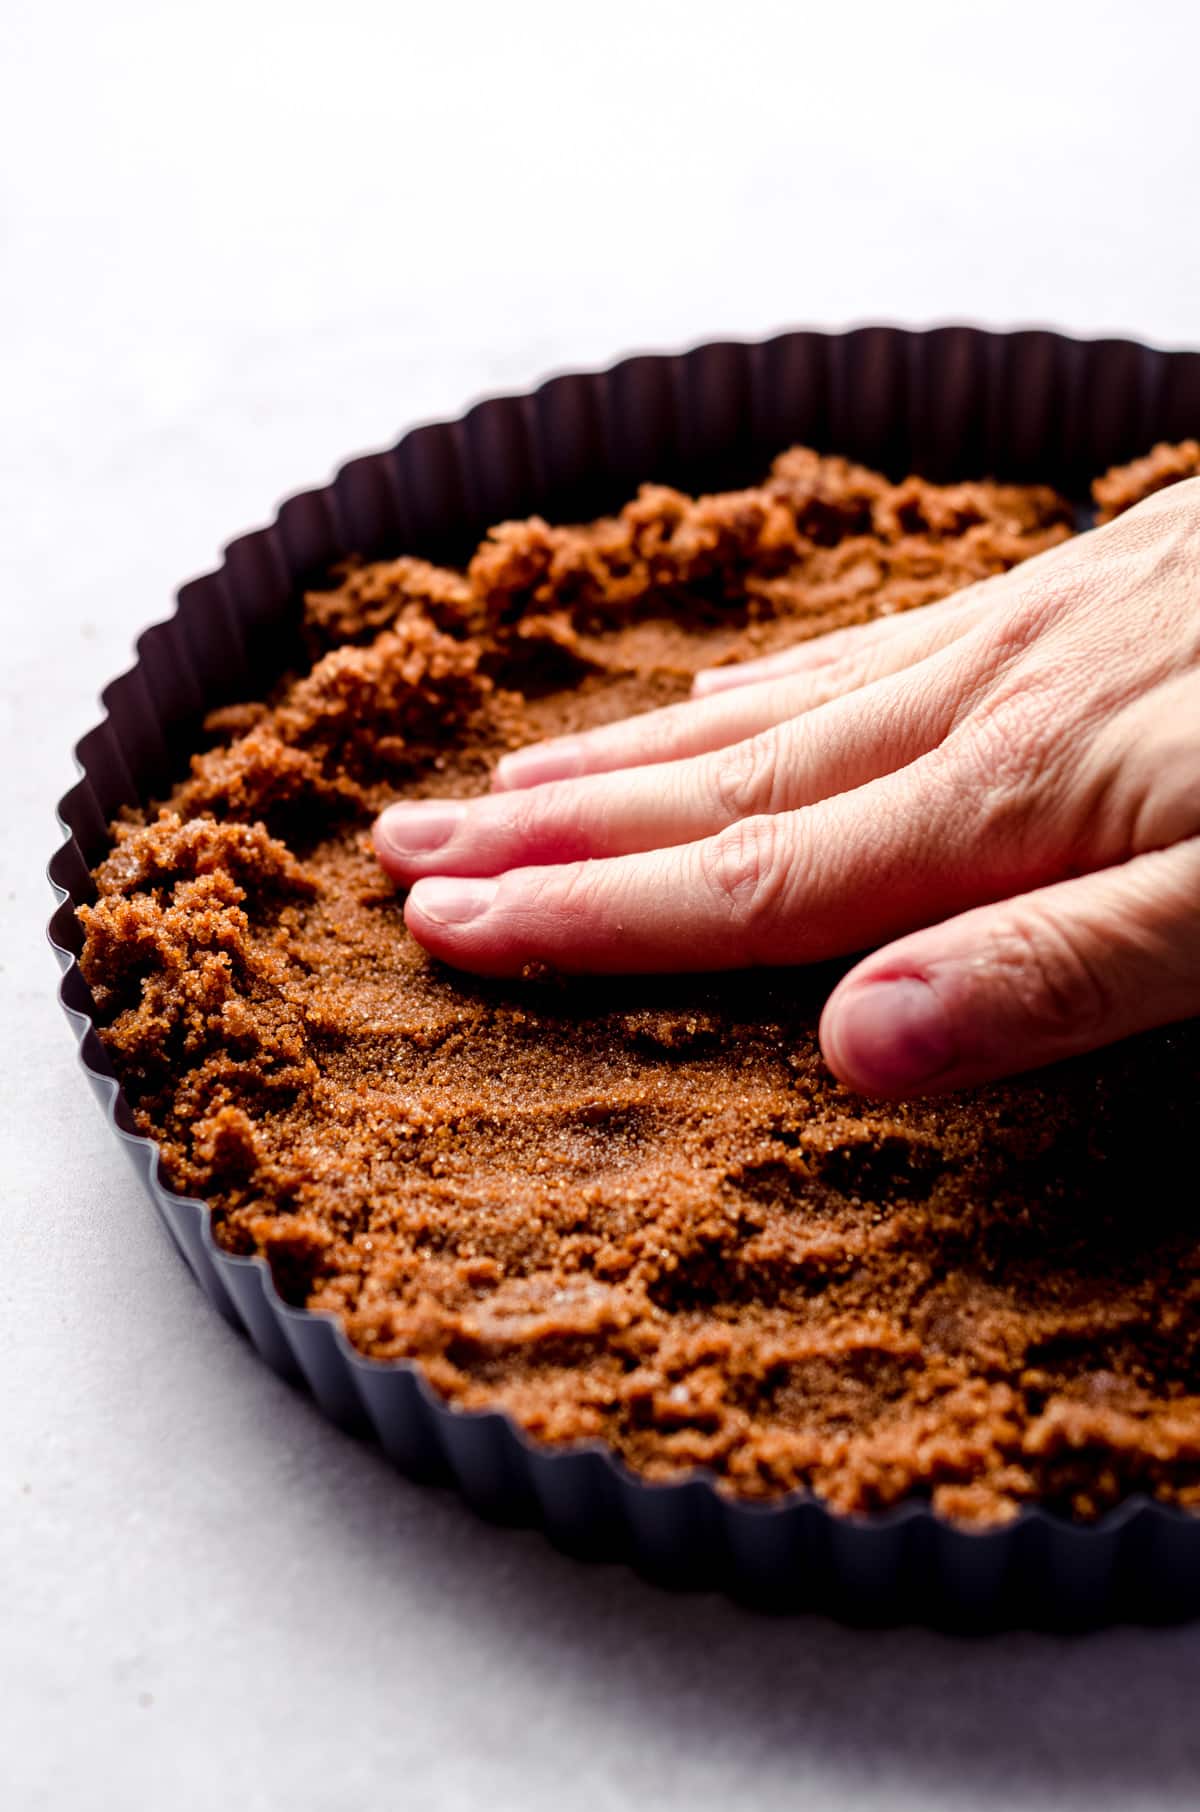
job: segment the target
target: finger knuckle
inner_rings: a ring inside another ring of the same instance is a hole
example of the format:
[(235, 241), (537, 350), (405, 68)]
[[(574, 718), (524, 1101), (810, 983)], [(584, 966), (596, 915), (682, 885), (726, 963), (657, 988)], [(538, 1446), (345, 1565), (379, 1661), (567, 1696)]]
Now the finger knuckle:
[(1093, 563), (1081, 560), (1077, 548), (1069, 543), (1054, 553), (1051, 565), (1018, 572), (1012, 600), (997, 616), (993, 625), (991, 641), (996, 654), (1001, 658), (1020, 654), (1060, 620), (1074, 612), (1091, 610), (1100, 580)]
[(554, 782), (547, 788), (523, 790), (500, 798), (498, 807), (493, 810), (492, 832), (525, 843), (536, 835), (545, 819), (548, 804), (545, 794), (557, 790)]
[(549, 911), (580, 906), (582, 867), (558, 866), (515, 869), (501, 879), (502, 893), (507, 904), (519, 908), (528, 915), (535, 917)]
[(515, 870), (501, 880), (501, 898), (519, 923), (532, 946), (536, 948), (553, 939), (563, 925), (584, 924), (596, 913), (601, 904), (596, 862), (580, 862)]
[(1037, 686), (983, 701), (947, 738), (938, 755), (953, 782), (960, 810), (970, 815), (972, 840), (988, 861), (1006, 868), (1034, 853), (1059, 787), (1065, 754), (1054, 727), (1055, 701)]
[(501, 848), (517, 853), (527, 849), (540, 849), (551, 844), (562, 859), (569, 857), (580, 845), (586, 829), (591, 802), (587, 785), (576, 780), (551, 783), (500, 797), (490, 831)]
[(1012, 910), (997, 938), (992, 956), (996, 970), (1016, 1003), (1022, 1019), (1037, 1038), (1050, 1043), (1079, 1040), (1101, 1030), (1112, 1019), (1114, 1003), (1103, 974), (1072, 930), (1039, 906), (1028, 904)]
[(821, 673), (819, 685), (813, 688), (811, 708), (857, 691), (869, 682), (879, 657), (877, 653), (852, 649), (841, 654)]
[(723, 750), (712, 759), (711, 782), (717, 804), (723, 816), (732, 822), (772, 809), (779, 742), (772, 732), (746, 739)]
[(719, 910), (725, 914), (732, 928), (751, 941), (776, 922), (784, 903), (787, 881), (787, 867), (777, 820), (767, 815), (743, 819), (700, 846), (703, 881)]

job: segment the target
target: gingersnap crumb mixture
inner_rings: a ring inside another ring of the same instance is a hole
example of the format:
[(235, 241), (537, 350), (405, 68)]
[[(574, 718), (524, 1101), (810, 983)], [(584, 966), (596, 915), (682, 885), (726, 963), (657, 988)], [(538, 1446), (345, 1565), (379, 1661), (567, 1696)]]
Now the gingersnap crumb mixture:
[[(1069, 508), (1049, 489), (886, 479), (798, 448), (779, 458), (761, 488), (697, 499), (648, 486), (615, 517), (577, 528), (508, 522), (489, 535), (462, 574), (410, 559), (348, 566), (305, 602), (310, 669), (283, 681), (271, 699), (213, 713), (212, 740), (159, 813), (118, 824), (86, 921), (85, 973), (139, 1126), (160, 1141), (170, 1182), (211, 1202), (218, 1239), (234, 1253), (265, 1253), (288, 1300), (337, 1313), (364, 1355), (417, 1358), (443, 1396), (465, 1407), (499, 1406), (550, 1443), (598, 1436), (650, 1477), (709, 1467), (730, 1491), (760, 1497), (808, 1484), (835, 1506), (861, 1510), (918, 1495), (965, 1522), (1001, 1521), (1030, 1499), (1088, 1517), (1138, 1488), (1183, 1505), (1200, 1505), (1200, 1239), (1193, 1157), (1200, 1045), (1195, 1022), (1020, 1083), (894, 1106), (871, 1102), (834, 1083), (820, 1060), (815, 1029), (830, 970), (588, 984), (482, 984), (435, 965), (405, 932), (399, 899), (369, 851), (370, 820), (391, 797), (481, 792), (505, 749), (683, 698), (696, 668), (925, 603), (1046, 548), (1070, 534)], [(1108, 514), (1196, 464), (1197, 448), (1157, 453), (1095, 487)]]
[(1144, 457), (1122, 467), (1116, 467), (1094, 482), (1092, 487), (1098, 525), (1107, 523), (1137, 502), (1179, 480), (1200, 475), (1200, 442), (1195, 439), (1176, 444), (1159, 443)]

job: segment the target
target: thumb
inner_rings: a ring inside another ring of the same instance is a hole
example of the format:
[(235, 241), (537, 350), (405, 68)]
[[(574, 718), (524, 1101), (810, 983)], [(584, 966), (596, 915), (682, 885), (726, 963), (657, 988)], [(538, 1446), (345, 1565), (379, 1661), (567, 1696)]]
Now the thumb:
[(819, 1036), (826, 1059), (840, 1080), (869, 1095), (900, 1095), (958, 1088), (1029, 1070), (1148, 1029), (1200, 1014), (1200, 836), (1115, 867), (980, 908), (897, 941), (864, 960), (842, 980), (825, 1006)]

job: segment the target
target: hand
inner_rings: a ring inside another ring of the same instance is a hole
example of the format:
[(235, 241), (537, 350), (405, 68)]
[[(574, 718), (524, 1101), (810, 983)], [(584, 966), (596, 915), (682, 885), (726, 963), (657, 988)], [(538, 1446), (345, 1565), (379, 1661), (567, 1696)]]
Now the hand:
[(769, 659), (699, 675), (693, 700), (594, 731), (521, 750), (500, 762), (492, 795), (475, 801), (398, 803), (381, 815), (374, 837), (383, 867), (407, 887), (408, 928), (439, 959), (479, 973), (507, 976), (538, 960), (566, 972), (680, 971), (805, 962), (883, 945), (845, 975), (824, 1008), (820, 1041), (833, 1071), (866, 1093), (895, 1094), (962, 1086), (1044, 1064), (1200, 1012), (1200, 479), (1173, 486), (1107, 525), (923, 611), (846, 631)]

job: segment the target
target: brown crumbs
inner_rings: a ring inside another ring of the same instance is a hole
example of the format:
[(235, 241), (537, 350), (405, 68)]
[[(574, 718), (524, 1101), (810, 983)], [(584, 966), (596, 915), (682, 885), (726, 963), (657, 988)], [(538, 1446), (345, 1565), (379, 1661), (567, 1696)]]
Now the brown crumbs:
[[(390, 798), (479, 793), (505, 750), (684, 698), (696, 669), (927, 603), (1054, 545), (1071, 533), (1071, 509), (1048, 488), (889, 481), (843, 460), (792, 449), (758, 488), (705, 498), (649, 485), (616, 516), (578, 527), (503, 523), (459, 573), (413, 559), (349, 564), (305, 601), (310, 669), (284, 681), (270, 699), (212, 713), (213, 740), (158, 812), (120, 824), (97, 874), (82, 963), (139, 1126), (160, 1141), (170, 1182), (211, 1202), (218, 1239), (233, 1252), (265, 1254), (290, 1301), (337, 1313), (364, 1355), (419, 1359), (439, 1392), (462, 1406), (502, 1406), (542, 1441), (600, 1438), (652, 1478), (704, 1466), (732, 1492), (761, 1497), (808, 1485), (835, 1506), (858, 1511), (918, 1495), (965, 1523), (999, 1522), (1033, 1499), (1088, 1518), (1135, 1490), (1200, 1507), (1200, 1241), (1192, 1151), (1200, 1052), (1195, 1022), (1013, 1084), (897, 1105), (862, 1100), (831, 1080), (814, 1035), (832, 970), (583, 984), (540, 973), (500, 986), (441, 969), (413, 941), (368, 845), (371, 818)], [(1094, 488), (1104, 518), (1200, 464), (1194, 441), (1107, 475)]]

